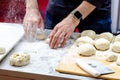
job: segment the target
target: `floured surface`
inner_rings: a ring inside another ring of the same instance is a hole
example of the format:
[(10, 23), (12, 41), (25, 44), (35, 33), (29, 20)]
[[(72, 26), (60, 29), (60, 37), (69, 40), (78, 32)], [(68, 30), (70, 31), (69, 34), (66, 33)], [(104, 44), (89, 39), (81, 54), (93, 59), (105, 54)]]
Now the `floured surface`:
[[(107, 62), (105, 59), (105, 55), (110, 53), (108, 52), (111, 52), (111, 47), (109, 50), (105, 51), (98, 51), (97, 50), (96, 55), (89, 57), (83, 57), (77, 54), (78, 51), (76, 46), (74, 45), (69, 49), (68, 54), (67, 53), (61, 61), (56, 68), (57, 71), (60, 72), (64, 73), (75, 74), (79, 75), (92, 77), (92, 76), (84, 71), (79, 67), (78, 66), (76, 63), (74, 58), (78, 58), (91, 59), (100, 61), (112, 69), (114, 69), (112, 70), (116, 72), (112, 74), (103, 75), (98, 78), (107, 79), (120, 79), (120, 66), (118, 66), (117, 67), (116, 62), (112, 62), (111, 64), (111, 62)], [(119, 53), (115, 53), (119, 56), (120, 54)]]
[(6, 52), (5, 53), (0, 55), (0, 62), (8, 53), (15, 45), (19, 40), (23, 37), (24, 33), (22, 25), (18, 24), (11, 24), (13, 25), (10, 24), (0, 23), (0, 46), (5, 48), (6, 50)]

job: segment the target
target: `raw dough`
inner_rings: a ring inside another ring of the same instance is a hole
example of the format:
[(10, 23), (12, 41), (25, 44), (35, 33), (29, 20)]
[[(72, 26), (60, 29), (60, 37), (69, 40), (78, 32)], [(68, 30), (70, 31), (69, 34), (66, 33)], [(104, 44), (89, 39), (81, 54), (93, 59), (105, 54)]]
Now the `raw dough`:
[(29, 64), (30, 60), (30, 55), (26, 53), (22, 52), (17, 52), (19, 53), (14, 53), (16, 54), (11, 55), (10, 60), (10, 65), (15, 66), (24, 66), (28, 64)]
[(96, 34), (95, 31), (91, 30), (83, 30), (85, 31), (81, 32), (81, 36), (87, 36), (93, 39), (95, 39)]
[(42, 40), (46, 38), (46, 35), (44, 31), (40, 29), (38, 29), (37, 32), (37, 38), (38, 40)]
[(101, 33), (99, 36), (99, 38), (104, 38), (111, 42), (113, 38), (113, 34), (109, 32), (103, 32), (105, 33)]
[(6, 51), (6, 49), (2, 47), (0, 47), (0, 54), (4, 54)]
[(93, 45), (94, 43), (94, 39), (93, 41), (90, 37), (86, 36), (85, 36), (78, 38), (76, 41), (76, 45), (79, 46), (82, 44), (89, 43)]
[(117, 65), (120, 66), (120, 56), (119, 56), (116, 62)]
[(113, 43), (112, 48), (113, 53), (114, 52), (118, 52), (119, 54), (120, 50), (120, 42), (117, 41)]
[(44, 41), (48, 44), (50, 42), (50, 38), (48, 38)]
[(83, 56), (90, 56), (95, 55), (96, 51), (96, 50), (93, 45), (92, 45), (88, 43), (84, 44), (83, 44), (78, 47), (78, 54), (82, 55)]
[(114, 41), (119, 41), (120, 43), (120, 34), (116, 36)]
[(109, 49), (110, 45), (110, 42), (107, 40), (103, 38), (98, 39), (96, 40), (94, 46), (95, 44), (96, 49), (101, 50), (105, 50)]
[(111, 52), (112, 53), (107, 54), (106, 59), (106, 61), (111, 62), (113, 62), (117, 60), (118, 56), (115, 54)]

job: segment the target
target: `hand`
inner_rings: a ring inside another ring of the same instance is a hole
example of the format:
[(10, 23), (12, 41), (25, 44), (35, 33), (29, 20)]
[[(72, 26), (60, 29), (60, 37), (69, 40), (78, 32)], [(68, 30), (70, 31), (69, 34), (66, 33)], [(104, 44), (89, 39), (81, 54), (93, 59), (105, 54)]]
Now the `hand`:
[(59, 23), (57, 24), (51, 33), (49, 37), (50, 39), (49, 46), (52, 48), (58, 48), (59, 46), (63, 47), (68, 39), (69, 39), (70, 36), (73, 32), (75, 28), (79, 23), (79, 20), (74, 18), (74, 17), (71, 13), (69, 16), (64, 19)]
[(26, 12), (26, 14), (25, 14), (23, 22), (25, 34), (27, 38), (28, 37), (31, 36), (31, 32), (32, 34), (32, 36), (36, 36), (37, 29), (38, 27), (42, 27), (43, 29), (44, 25), (43, 20), (40, 13), (38, 9), (27, 9)]

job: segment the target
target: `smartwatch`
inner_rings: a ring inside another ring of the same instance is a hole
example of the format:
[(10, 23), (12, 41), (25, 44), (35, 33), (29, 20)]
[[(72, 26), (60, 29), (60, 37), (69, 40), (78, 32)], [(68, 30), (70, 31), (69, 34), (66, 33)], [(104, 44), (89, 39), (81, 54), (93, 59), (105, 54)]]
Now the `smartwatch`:
[(75, 10), (74, 10), (70, 13), (72, 14), (76, 17), (75, 18), (79, 19), (81, 23), (82, 19), (82, 15), (79, 11)]

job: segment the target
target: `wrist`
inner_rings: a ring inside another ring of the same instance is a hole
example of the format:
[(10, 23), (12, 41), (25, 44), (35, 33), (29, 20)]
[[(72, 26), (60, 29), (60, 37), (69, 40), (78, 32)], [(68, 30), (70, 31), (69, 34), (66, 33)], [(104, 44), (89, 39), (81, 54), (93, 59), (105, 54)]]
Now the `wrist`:
[(69, 14), (68, 17), (72, 22), (75, 28), (76, 27), (77, 27), (80, 22), (80, 20), (76, 18), (73, 14)]

